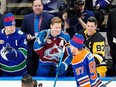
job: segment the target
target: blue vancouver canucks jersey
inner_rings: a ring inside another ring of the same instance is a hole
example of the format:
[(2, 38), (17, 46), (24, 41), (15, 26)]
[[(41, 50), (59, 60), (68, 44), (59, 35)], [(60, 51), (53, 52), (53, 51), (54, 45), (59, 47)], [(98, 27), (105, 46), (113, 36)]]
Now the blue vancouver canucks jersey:
[(23, 75), (26, 71), (26, 65), (27, 49), (27, 43), (25, 37), (25, 36), (22, 31), (21, 31), (18, 29), (17, 28), (13, 34), (6, 35), (5, 32), (5, 28), (1, 30), (0, 33), (0, 69), (2, 73), (2, 76), (16, 76)]

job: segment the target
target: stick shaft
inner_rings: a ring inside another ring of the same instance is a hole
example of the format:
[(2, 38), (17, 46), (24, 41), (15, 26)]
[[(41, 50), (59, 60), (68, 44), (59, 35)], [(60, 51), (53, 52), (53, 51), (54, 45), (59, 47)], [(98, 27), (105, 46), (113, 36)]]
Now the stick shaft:
[(56, 85), (56, 84), (58, 77), (58, 73), (57, 71), (54, 83), (54, 86), (53, 87), (57, 86)]
[(50, 33), (50, 29), (48, 29), (47, 34), (44, 40), (45, 42), (47, 40)]
[(105, 83), (105, 87), (107, 85), (111, 82), (116, 79), (116, 76), (112, 78), (112, 79)]
[[(61, 65), (64, 54), (65, 50), (65, 46), (63, 46), (63, 49), (60, 59), (58, 66), (59, 67)], [(53, 87), (57, 86), (56, 85), (56, 84), (58, 77), (58, 72), (56, 72), (56, 75)]]

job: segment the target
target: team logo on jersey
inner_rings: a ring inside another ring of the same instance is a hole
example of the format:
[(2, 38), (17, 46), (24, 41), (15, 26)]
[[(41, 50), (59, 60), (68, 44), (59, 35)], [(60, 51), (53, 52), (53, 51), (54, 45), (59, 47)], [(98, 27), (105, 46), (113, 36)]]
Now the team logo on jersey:
[(3, 44), (4, 42), (4, 40), (0, 40), (0, 44)]
[(81, 18), (84, 19), (86, 17), (82, 15)]
[(49, 39), (47, 39), (47, 43), (50, 44), (53, 42)]
[(28, 40), (24, 39), (24, 44), (27, 45), (27, 41)]
[(3, 47), (0, 52), (1, 56), (3, 59), (8, 61), (7, 57), (6, 56), (8, 53), (8, 51), (6, 51), (5, 47)]
[(82, 15), (81, 13), (81, 18), (84, 19), (86, 18), (84, 17), (88, 14), (87, 13), (83, 13)]
[(18, 34), (22, 34), (21, 35), (24, 33), (20, 30), (18, 30)]
[(62, 47), (58, 46), (55, 44), (54, 46), (46, 50), (44, 53), (45, 56), (43, 56), (47, 59), (51, 59), (49, 60), (55, 59), (53, 60), (59, 61), (62, 51)]
[(7, 43), (5, 48), (3, 45), (3, 47), (0, 51), (1, 57), (5, 60), (9, 61), (9, 60), (13, 58), (7, 57), (8, 52), (9, 54), (11, 50), (15, 52), (15, 53), (17, 57), (17, 53), (15, 49), (11, 47), (9, 43)]
[(15, 25), (15, 21), (12, 21), (12, 25)]

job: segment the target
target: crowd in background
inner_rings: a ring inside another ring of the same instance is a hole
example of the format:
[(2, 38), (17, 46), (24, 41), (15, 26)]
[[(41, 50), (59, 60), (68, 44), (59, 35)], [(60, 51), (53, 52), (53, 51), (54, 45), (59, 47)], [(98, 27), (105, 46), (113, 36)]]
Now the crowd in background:
[[(20, 26), (20, 30), (16, 28), (16, 22), (13, 14), (7, 11), (5, 15), (0, 14), (0, 68), (0, 76), (21, 76), (27, 73), (31, 75), (32, 76), (39, 76), (54, 77), (56, 74), (59, 62), (63, 51), (63, 60), (61, 60), (65, 63), (69, 63), (69, 60), (73, 56), (70, 52), (69, 47), (70, 41), (76, 33), (83, 35), (84, 39), (84, 47), (90, 50), (94, 56), (95, 59), (97, 72), (99, 76), (103, 77), (107, 76), (107, 71), (108, 71), (107, 67), (108, 67), (105, 61), (105, 38), (98, 32), (102, 30), (103, 26), (102, 25), (104, 18), (105, 15), (108, 15), (108, 19), (107, 27), (105, 31), (107, 34), (108, 42), (110, 47), (110, 51), (113, 62), (113, 75), (116, 75), (116, 58), (115, 60), (116, 54), (116, 22), (116, 8), (115, 6), (116, 4), (112, 5), (113, 0), (96, 0), (96, 2), (92, 2), (92, 0), (64, 0), (60, 6), (58, 7), (59, 11), (54, 15), (43, 11), (44, 7), (44, 3), (40, 0), (34, 0), (32, 3), (32, 7), (33, 13), (26, 14), (23, 18), (22, 25)], [(74, 76), (72, 66), (69, 64), (67, 70), (60, 76)], [(63, 50), (64, 45), (65, 46), (65, 50)]]

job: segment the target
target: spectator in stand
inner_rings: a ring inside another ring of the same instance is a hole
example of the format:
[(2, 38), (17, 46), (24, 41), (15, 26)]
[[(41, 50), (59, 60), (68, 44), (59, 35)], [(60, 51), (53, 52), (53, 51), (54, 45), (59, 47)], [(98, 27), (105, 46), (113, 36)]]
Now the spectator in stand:
[[(34, 49), (36, 53), (40, 56), (38, 68), (37, 75), (39, 76), (54, 77), (56, 73), (56, 67), (57, 67), (60, 60), (62, 54), (64, 54), (63, 58), (63, 62), (64, 61), (68, 58), (70, 57), (70, 53), (68, 51), (68, 45), (67, 45), (65, 50), (63, 53), (63, 47), (67, 44), (69, 43), (70, 39), (70, 37), (68, 33), (62, 31), (61, 27), (62, 25), (62, 20), (58, 17), (54, 17), (51, 21), (50, 27), (52, 28), (48, 30), (44, 30), (39, 33), (34, 43)], [(67, 71), (63, 76), (68, 74)]]
[(32, 8), (34, 13), (32, 13), (25, 15), (23, 20), (21, 30), (26, 34), (28, 43), (28, 47), (27, 62), (27, 71), (30, 75), (35, 76), (36, 74), (37, 69), (38, 65), (38, 61), (39, 57), (34, 51), (33, 44), (35, 39), (37, 35), (40, 31), (45, 29), (49, 29), (51, 20), (54, 16), (45, 12), (43, 12), (44, 5), (43, 4), (42, 0), (34, 0), (32, 3)]
[(109, 11), (108, 17), (107, 30), (106, 29), (107, 35), (108, 43), (110, 47), (110, 52), (113, 62), (113, 68), (112, 72), (114, 72), (114, 74), (112, 75), (116, 76), (116, 8), (112, 9)]
[[(70, 36), (72, 39), (73, 35), (76, 35), (74, 34), (79, 32), (78, 31), (82, 29), (86, 29), (86, 24), (85, 26), (84, 21), (86, 23), (88, 18), (91, 16), (94, 16), (94, 13), (91, 11), (85, 9), (85, 2), (86, 4), (85, 0), (77, 0), (75, 3), (73, 0), (71, 4), (66, 3), (66, 5), (64, 2), (63, 6), (62, 4), (59, 10), (64, 10), (62, 9), (67, 10), (67, 14), (68, 16), (67, 17), (69, 18), (64, 18), (69, 20), (67, 21), (63, 20), (66, 22), (67, 22), (67, 24), (65, 23), (67, 26), (67, 30), (66, 28), (67, 34), (68, 32)], [(64, 5), (65, 8), (63, 8)], [(67, 6), (68, 9), (66, 9)], [(68, 27), (69, 25), (69, 29)], [(78, 9), (75, 9), (76, 8)]]
[(93, 5), (94, 7), (95, 16), (98, 22), (98, 26), (99, 30), (102, 30), (101, 24), (103, 23), (104, 19), (104, 15), (108, 13), (108, 7), (110, 6), (111, 2), (111, 0), (96, 0), (96, 3), (95, 1)]
[(97, 30), (99, 31), (103, 31), (103, 29), (101, 28), (103, 28), (102, 24), (104, 20), (104, 15), (106, 15), (111, 7), (111, 2), (114, 0), (86, 0), (86, 3), (85, 8), (94, 12), (95, 14), (95, 16), (98, 22), (98, 25)]
[(6, 27), (1, 30), (0, 31), (0, 65), (1, 75), (4, 76), (20, 76), (26, 73), (27, 72), (26, 70), (26, 66), (27, 50), (27, 42), (25, 36), (23, 32), (16, 28), (15, 23), (16, 23), (15, 20), (14, 15), (11, 13), (7, 13), (6, 15), (5, 13), (4, 20), (4, 27)]
[(62, 20), (62, 30), (66, 32), (67, 29), (69, 29), (69, 23), (68, 14), (66, 10), (62, 10), (64, 11), (60, 11), (58, 15)]
[(97, 21), (95, 17), (89, 17), (86, 24), (87, 24), (87, 29), (86, 30), (82, 30), (78, 32), (83, 35), (85, 39), (84, 43), (88, 50), (89, 49), (93, 54), (96, 62), (97, 72), (99, 75), (99, 76), (104, 77), (106, 76), (107, 66), (106, 68), (105, 57), (105, 39), (100, 33), (96, 31), (97, 25)]
[(94, 8), (93, 5), (94, 1), (97, 1), (95, 0), (86, 0), (85, 9), (89, 10), (94, 12)]

